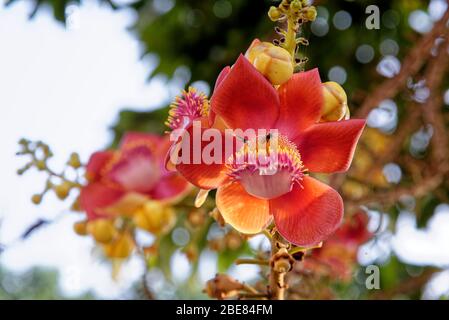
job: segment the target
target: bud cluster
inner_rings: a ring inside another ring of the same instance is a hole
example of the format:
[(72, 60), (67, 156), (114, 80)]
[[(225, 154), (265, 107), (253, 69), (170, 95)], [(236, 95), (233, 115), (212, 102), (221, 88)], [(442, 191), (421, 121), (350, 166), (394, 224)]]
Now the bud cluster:
[(307, 59), (303, 57), (298, 57), (298, 51), (299, 45), (307, 46), (308, 42), (305, 38), (297, 37), (301, 27), (305, 23), (315, 21), (317, 14), (316, 7), (310, 5), (308, 1), (304, 0), (283, 0), (277, 7), (272, 6), (267, 14), (272, 21), (287, 24), (287, 28), (285, 29), (278, 27), (275, 28), (276, 31), (282, 38), (274, 40), (275, 45), (279, 46), (288, 51), (291, 57), (294, 68), (302, 68), (307, 61)]
[[(47, 174), (47, 179), (43, 191), (32, 196), (31, 201), (37, 205), (41, 203), (44, 197), (49, 191), (53, 191), (57, 198), (61, 200), (67, 199), (73, 189), (78, 189), (82, 187), (80, 180), (81, 175), (80, 171), (83, 170), (83, 166), (77, 153), (72, 153), (66, 163), (64, 170), (59, 173), (50, 168), (49, 161), (53, 156), (53, 154), (49, 146), (41, 141), (32, 142), (26, 139), (19, 140), (20, 150), (16, 155), (23, 156), (28, 156), (30, 159), (22, 168), (17, 171), (18, 175), (22, 175), (32, 168)], [(78, 206), (76, 199), (72, 206), (72, 209), (76, 210)], [(68, 178), (69, 174), (75, 178)]]

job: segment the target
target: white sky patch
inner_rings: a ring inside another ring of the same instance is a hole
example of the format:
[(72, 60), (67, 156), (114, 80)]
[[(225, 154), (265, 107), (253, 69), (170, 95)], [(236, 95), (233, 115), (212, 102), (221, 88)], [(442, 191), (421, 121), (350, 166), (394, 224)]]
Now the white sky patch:
[(396, 233), (392, 241), (393, 249), (401, 260), (410, 264), (423, 265), (433, 265), (439, 267), (449, 267), (449, 240), (449, 205), (444, 205), (437, 206), (434, 216), (429, 220), (426, 228), (421, 229), (417, 229), (416, 224), (416, 218), (414, 214), (407, 212), (402, 212), (397, 220)]
[[(95, 150), (103, 148), (112, 138), (108, 128), (114, 121), (120, 109), (125, 106), (133, 106), (140, 110), (149, 110), (164, 103), (168, 97), (165, 83), (159, 81), (145, 82), (152, 64), (139, 60), (141, 50), (138, 42), (126, 29), (134, 19), (131, 11), (112, 12), (107, 6), (100, 6), (95, 2), (88, 2), (76, 11), (76, 27), (68, 30), (54, 21), (49, 11), (41, 12), (31, 21), (27, 19), (30, 8), (29, 3), (22, 1), (7, 8), (0, 6), (0, 103), (0, 148), (2, 152), (0, 171), (2, 179), (2, 192), (0, 196), (0, 217), (2, 221), (0, 232), (0, 243), (10, 243), (39, 218), (50, 219), (59, 215), (70, 203), (60, 203), (54, 196), (49, 196), (40, 207), (35, 207), (30, 200), (31, 195), (43, 189), (45, 176), (32, 171), (19, 178), (15, 172), (24, 162), (15, 156), (20, 138), (41, 139), (50, 144), (56, 156), (52, 164), (63, 165), (71, 151), (79, 151), (84, 161)], [(61, 286), (65, 293), (71, 295), (93, 287), (100, 296), (111, 298), (118, 296), (141, 274), (142, 269), (139, 262), (131, 261), (123, 274), (126, 278), (116, 283), (111, 279), (109, 267), (91, 255), (93, 244), (90, 240), (74, 234), (71, 226), (76, 219), (74, 214), (67, 213), (67, 217), (49, 227), (43, 229), (25, 241), (18, 243), (2, 254), (0, 263), (14, 270), (24, 270), (35, 265), (56, 267), (61, 273)], [(72, 282), (78, 272), (80, 276), (78, 281)]]

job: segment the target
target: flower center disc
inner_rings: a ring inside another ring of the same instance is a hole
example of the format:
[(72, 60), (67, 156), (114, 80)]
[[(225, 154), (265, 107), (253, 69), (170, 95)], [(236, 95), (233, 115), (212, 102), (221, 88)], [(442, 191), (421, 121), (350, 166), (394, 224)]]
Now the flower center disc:
[(291, 191), (294, 183), (300, 183), (304, 174), (304, 167), (301, 161), (301, 158), (296, 146), (283, 136), (271, 135), (273, 136), (261, 137), (245, 142), (238, 152), (230, 160), (228, 166), (231, 170), (230, 176), (235, 180), (240, 182), (248, 193), (258, 198), (265, 199), (272, 199), (283, 195)]

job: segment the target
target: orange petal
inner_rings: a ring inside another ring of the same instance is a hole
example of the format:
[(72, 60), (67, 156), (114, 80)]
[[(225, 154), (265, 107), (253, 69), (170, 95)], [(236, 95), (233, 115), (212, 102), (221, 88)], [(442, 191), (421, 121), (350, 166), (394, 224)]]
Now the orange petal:
[(273, 215), (276, 226), (279, 232), (285, 239), (294, 244), (300, 246), (309, 246), (314, 245), (324, 240), (334, 232), (338, 228), (343, 216), (343, 202), (340, 195), (333, 189), (327, 185), (311, 177), (303, 177), (302, 186), (295, 184), (292, 191), (278, 198), (270, 200), (270, 210)]
[(260, 232), (268, 225), (272, 218), (269, 212), (269, 205), (267, 200), (263, 200), (249, 195), (238, 182), (233, 182), (218, 189), (216, 197), (216, 205), (226, 222), (232, 226), (238, 231), (247, 234), (255, 234)]

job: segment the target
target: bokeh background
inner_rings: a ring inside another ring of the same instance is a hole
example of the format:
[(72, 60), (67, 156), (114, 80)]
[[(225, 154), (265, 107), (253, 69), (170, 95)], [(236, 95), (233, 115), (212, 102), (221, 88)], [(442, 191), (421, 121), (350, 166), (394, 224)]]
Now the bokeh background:
[[(34, 0), (4, 0), (0, 8), (0, 127), (1, 134), (0, 253), (0, 298), (140, 298), (139, 282), (144, 271), (143, 263), (135, 257), (125, 264), (117, 281), (111, 278), (110, 266), (94, 253), (92, 239), (75, 236), (72, 225), (80, 218), (54, 197), (48, 197), (41, 206), (35, 207), (29, 199), (41, 186), (42, 178), (36, 171), (19, 178), (16, 173), (21, 163), (15, 155), (18, 140), (23, 137), (45, 140), (55, 152), (54, 164), (62, 166), (69, 152), (78, 151), (85, 161), (92, 152), (116, 144), (126, 130), (163, 132), (167, 107), (176, 94), (190, 84), (208, 94), (221, 68), (232, 63), (248, 46), (254, 37), (272, 39), (276, 35), (266, 13), (273, 1), (253, 0), (100, 0), (96, 1)], [(352, 114), (368, 117), (369, 128), (362, 139), (353, 168), (348, 175), (332, 177), (330, 182), (344, 194), (349, 208), (362, 205), (369, 210), (371, 231), (376, 233), (375, 238), (361, 248), (358, 255), (361, 275), (365, 265), (376, 264), (381, 267), (381, 291), (374, 293), (364, 292), (362, 276), (355, 275), (354, 283), (341, 289), (340, 297), (356, 299), (375, 296), (379, 298), (440, 299), (449, 296), (449, 193), (447, 161), (449, 110), (449, 84), (445, 74), (447, 66), (438, 46), (444, 40), (429, 36), (448, 8), (446, 0), (351, 1), (347, 0), (327, 1), (313, 1), (318, 9), (318, 18), (302, 33), (312, 44), (300, 52), (309, 58), (307, 68), (318, 67), (323, 81), (332, 80), (343, 85), (348, 94)], [(168, 265), (173, 274), (173, 282), (166, 284), (159, 270), (152, 272), (147, 279), (163, 298), (204, 298), (199, 289), (193, 290), (187, 281), (191, 266), (184, 255), (176, 249)], [(223, 258), (205, 248), (200, 257), (197, 289), (216, 273)], [(377, 5), (380, 10), (380, 30), (368, 30), (365, 26), (367, 5)], [(231, 266), (229, 273), (241, 280), (251, 280), (258, 269), (250, 266)], [(387, 94), (393, 80), (403, 75), (403, 87)], [(429, 54), (419, 49), (425, 36), (430, 39)], [(180, 248), (184, 245), (182, 229), (173, 243)], [(257, 247), (261, 240), (256, 238), (248, 245)], [(151, 238), (142, 235), (142, 242), (151, 242)]]

